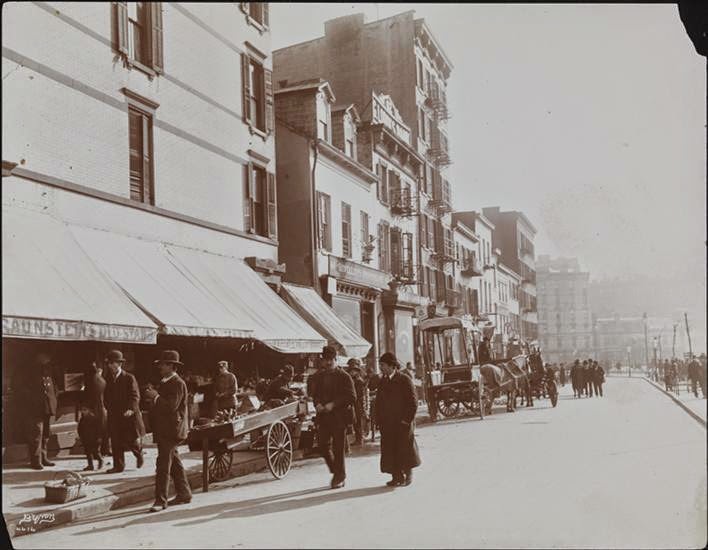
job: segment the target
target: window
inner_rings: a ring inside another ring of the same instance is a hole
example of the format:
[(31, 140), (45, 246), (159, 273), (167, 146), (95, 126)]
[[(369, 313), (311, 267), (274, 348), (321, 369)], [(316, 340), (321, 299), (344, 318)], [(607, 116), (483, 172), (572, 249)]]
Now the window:
[(367, 263), (371, 261), (371, 251), (367, 248), (370, 246), (369, 219), (368, 213), (360, 210), (360, 235), (362, 250), (362, 261)]
[(385, 204), (389, 204), (389, 175), (386, 166), (382, 164), (378, 164), (378, 174), (379, 178), (377, 188), (377, 198)]
[(130, 199), (148, 204), (154, 204), (153, 166), (152, 120), (151, 115), (130, 106), (129, 111), (129, 131)]
[(265, 168), (249, 163), (246, 167), (246, 176), (244, 188), (244, 230), (259, 235), (274, 239), (277, 238), (277, 217), (276, 184), (274, 174), (266, 172)]
[(317, 192), (318, 224), (318, 237), (319, 247), (327, 251), (331, 252), (332, 248), (331, 235), (331, 200), (329, 195), (321, 192)]
[(424, 89), (423, 82), (423, 70), (422, 61), (419, 59), (417, 59), (417, 84), (420, 89)]
[(243, 118), (251, 130), (255, 129), (266, 134), (274, 132), (274, 113), (273, 100), (272, 71), (265, 68), (260, 61), (246, 53), (242, 53), (242, 100)]
[(352, 258), (352, 242), (351, 219), (351, 207), (349, 204), (342, 202), (341, 206), (342, 228), (342, 255), (347, 258)]
[(262, 31), (269, 27), (269, 3), (265, 2), (242, 2), (240, 5), (241, 11), (245, 14), (248, 23), (253, 25), (261, 31)]
[(419, 137), (424, 141), (428, 141), (428, 128), (426, 128), (426, 124), (427, 118), (423, 109), (421, 107), (419, 110)]
[(378, 234), (379, 250), (379, 269), (382, 271), (390, 271), (391, 267), (390, 248), (390, 229), (388, 223), (383, 221), (379, 223), (378, 229), (379, 235)]
[(114, 46), (117, 51), (122, 54), (127, 62), (148, 70), (161, 73), (164, 67), (163, 56), (163, 35), (162, 2), (114, 2)]
[(317, 123), (318, 138), (331, 143), (331, 130), (330, 126), (331, 114), (327, 98), (324, 93), (319, 93), (316, 100), (317, 104), (316, 105), (318, 124)]

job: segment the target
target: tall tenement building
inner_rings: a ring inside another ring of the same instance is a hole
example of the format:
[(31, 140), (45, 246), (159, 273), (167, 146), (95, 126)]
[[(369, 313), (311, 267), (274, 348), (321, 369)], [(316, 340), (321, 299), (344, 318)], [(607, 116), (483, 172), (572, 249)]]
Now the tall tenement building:
[(498, 207), (487, 207), (482, 210), (483, 215), (493, 223), (494, 227), (492, 234), (492, 247), (501, 251), (499, 262), (503, 264), (521, 277), (521, 285), (518, 291), (518, 299), (521, 316), (518, 335), (522, 340), (532, 342), (538, 338), (535, 257), (534, 239), (537, 231), (526, 215), (519, 211), (503, 211)]
[[(373, 233), (372, 244), (379, 249), (372, 254), (385, 258), (395, 245), (388, 227), (401, 226), (388, 219), (392, 216), (400, 218), (411, 217), (416, 223), (415, 273), (399, 284), (410, 287), (412, 282), (416, 293), (436, 305), (436, 314), (445, 315), (462, 311), (462, 297), (456, 285), (453, 267), (456, 260), (450, 213), (452, 209), (451, 188), (446, 176), (446, 167), (451, 163), (446, 126), (448, 116), (446, 88), (453, 66), (425, 21), (414, 17), (414, 10), (366, 24), (362, 13), (325, 21), (324, 36), (273, 51), (274, 68), (273, 83), (277, 96), (280, 90), (291, 90), (302, 82), (317, 79), (327, 82), (336, 98), (336, 107), (348, 108), (352, 106), (366, 124), (367, 119), (389, 126), (400, 116), (401, 130), (406, 134), (403, 146), (387, 139), (383, 142), (391, 152), (373, 156), (373, 161), (363, 155), (359, 158), (378, 176), (377, 188), (372, 191), (374, 207), (370, 213), (370, 228), (384, 226)], [(408, 143), (413, 152), (408, 157), (422, 159), (415, 176), (419, 185), (410, 185), (410, 201), (391, 200), (390, 189), (400, 189), (398, 179), (390, 180), (393, 169), (394, 178), (407, 177), (390, 159), (405, 154)], [(379, 350), (387, 349), (394, 327), (377, 324), (379, 333)], [(324, 136), (328, 131), (325, 126), (337, 122), (333, 119), (318, 121)], [(372, 133), (360, 133), (358, 147), (369, 156), (370, 145), (364, 148), (361, 138)], [(424, 315), (423, 308), (417, 308), (418, 317)], [(381, 207), (391, 211), (385, 215), (380, 212)]]
[(539, 338), (544, 358), (551, 362), (569, 362), (578, 358), (594, 357), (593, 327), (592, 314), (588, 299), (589, 273), (581, 270), (577, 258), (562, 258), (552, 259), (546, 255), (541, 255), (536, 261)]

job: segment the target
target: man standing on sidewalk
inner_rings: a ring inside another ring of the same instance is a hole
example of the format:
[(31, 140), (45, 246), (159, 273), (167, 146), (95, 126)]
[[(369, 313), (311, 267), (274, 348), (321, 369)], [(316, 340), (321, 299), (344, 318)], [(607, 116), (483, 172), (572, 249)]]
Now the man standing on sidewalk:
[(188, 408), (186, 383), (176, 374), (176, 366), (181, 364), (178, 351), (166, 350), (155, 363), (159, 368), (162, 379), (157, 390), (151, 388), (146, 391), (146, 396), (155, 402), (150, 412), (151, 424), (153, 428), (153, 437), (158, 449), (155, 485), (155, 502), (148, 512), (156, 512), (168, 507), (167, 496), (170, 476), (173, 481), (177, 495), (169, 504), (174, 505), (189, 503), (192, 497), (191, 491), (182, 462), (178, 453), (178, 447), (188, 436)]
[(688, 366), (688, 377), (691, 383), (691, 387), (695, 397), (698, 398), (698, 386), (701, 380), (701, 365), (693, 354), (691, 360)]
[(376, 410), (376, 418), (381, 431), (381, 471), (393, 475), (387, 486), (406, 486), (412, 484), (412, 469), (420, 465), (418, 449), (415, 439), (415, 417), (417, 410), (417, 401), (412, 380), (407, 376), (399, 372), (399, 364), (393, 353), (384, 353), (379, 360), (383, 375), (378, 391)]
[(353, 405), (356, 399), (356, 391), (351, 377), (342, 369), (336, 367), (336, 350), (330, 346), (324, 346), (321, 356), (322, 369), (311, 377), (311, 393), (317, 412), (315, 420), (318, 430), (318, 441), (321, 453), (333, 475), (331, 485), (332, 489), (343, 487), (346, 476), (344, 454), (345, 456), (345, 442), (347, 426), (354, 423)]
[(107, 413), (107, 423), (113, 454), (113, 466), (105, 473), (119, 473), (125, 471), (125, 451), (130, 450), (136, 458), (137, 468), (141, 468), (144, 462), (141, 437), (145, 434), (145, 430), (140, 409), (140, 394), (138, 385), (134, 376), (123, 369), (125, 360), (121, 351), (117, 350), (112, 350), (107, 353), (105, 360), (107, 366), (108, 374), (104, 397)]

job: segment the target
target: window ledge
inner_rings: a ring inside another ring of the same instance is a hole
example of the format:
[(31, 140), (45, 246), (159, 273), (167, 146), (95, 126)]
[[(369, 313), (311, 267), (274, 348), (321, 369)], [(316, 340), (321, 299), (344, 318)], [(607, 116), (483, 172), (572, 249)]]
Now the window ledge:
[(149, 67), (137, 61), (126, 56), (124, 56), (125, 63), (127, 68), (131, 69), (135, 68), (144, 73), (151, 79), (157, 76), (157, 72)]
[(260, 137), (264, 140), (264, 143), (268, 138), (268, 134), (264, 131), (261, 130), (254, 126), (253, 125), (250, 121), (247, 121), (248, 127), (249, 125), (249, 130), (252, 135), (254, 134), (259, 136)]

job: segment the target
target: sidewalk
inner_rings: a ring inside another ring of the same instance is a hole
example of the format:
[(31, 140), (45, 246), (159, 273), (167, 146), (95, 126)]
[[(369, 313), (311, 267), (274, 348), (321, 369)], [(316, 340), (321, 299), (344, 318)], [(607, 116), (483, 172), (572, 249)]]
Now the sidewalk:
[[(145, 463), (141, 469), (136, 469), (134, 457), (126, 452), (126, 469), (123, 473), (111, 474), (102, 473), (109, 468), (104, 465), (103, 472), (82, 472), (87, 463), (83, 455), (51, 458), (57, 465), (40, 471), (31, 470), (23, 464), (3, 465), (3, 515), (11, 537), (23, 535), (88, 517), (100, 515), (109, 511), (143, 502), (148, 506), (154, 497), (154, 478), (157, 450), (155, 444), (145, 444)], [(64, 504), (55, 504), (44, 502), (44, 483), (53, 479), (62, 479), (68, 470), (80, 473), (92, 481), (86, 488), (86, 497)], [(264, 470), (267, 466), (264, 452), (240, 451), (233, 452), (232, 478)], [(190, 452), (185, 444), (180, 447), (180, 452), (192, 489), (198, 494), (202, 488), (201, 451)], [(416, 421), (419, 426), (430, 423), (426, 404), (418, 407)], [(296, 451), (293, 460), (302, 460), (302, 452)], [(373, 443), (367, 440), (366, 446), (377, 446), (378, 442)], [(112, 463), (112, 458), (108, 457), (106, 463)]]
[[(707, 400), (701, 397), (696, 398), (692, 392), (687, 391), (685, 382), (681, 383), (678, 396), (672, 392), (666, 392), (664, 386), (650, 379), (645, 377), (646, 380), (657, 388), (679, 405), (698, 421), (702, 423), (704, 427), (706, 426), (707, 410)], [(699, 396), (702, 395), (699, 388)]]

